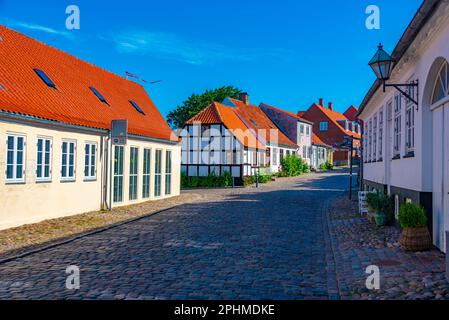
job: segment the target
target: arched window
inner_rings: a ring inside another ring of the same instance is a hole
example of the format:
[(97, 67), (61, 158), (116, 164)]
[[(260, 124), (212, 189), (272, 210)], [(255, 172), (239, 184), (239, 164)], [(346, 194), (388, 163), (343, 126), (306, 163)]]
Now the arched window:
[(432, 97), (432, 104), (434, 104), (441, 100), (449, 95), (449, 82), (448, 63), (446, 60), (441, 67), (441, 68), (436, 78)]

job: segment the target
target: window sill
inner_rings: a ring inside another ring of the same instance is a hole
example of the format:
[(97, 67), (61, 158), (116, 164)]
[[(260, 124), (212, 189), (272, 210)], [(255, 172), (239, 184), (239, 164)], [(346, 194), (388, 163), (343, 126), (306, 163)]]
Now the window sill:
[(6, 185), (24, 185), (27, 183), (24, 181), (6, 181), (6, 183), (5, 181)]
[(97, 178), (86, 178), (82, 181), (85, 182), (96, 182), (97, 180)]
[(76, 179), (65, 179), (67, 180), (63, 179), (65, 180), (60, 180), (61, 183), (75, 183), (76, 181)]
[(407, 153), (403, 158), (414, 158), (415, 156), (415, 155), (414, 151), (411, 151)]
[(47, 184), (52, 183), (52, 180), (36, 180), (36, 182), (35, 180), (36, 184)]
[(397, 160), (401, 159), (401, 156), (399, 155), (395, 156), (391, 159), (393, 160)]
[(376, 161), (379, 162), (383, 162), (383, 158), (380, 158)]

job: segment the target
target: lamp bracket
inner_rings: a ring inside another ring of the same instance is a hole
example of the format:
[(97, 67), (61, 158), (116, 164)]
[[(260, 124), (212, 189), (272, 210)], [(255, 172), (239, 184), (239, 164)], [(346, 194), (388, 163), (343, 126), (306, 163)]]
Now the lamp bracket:
[(402, 89), (400, 88), (403, 87), (408, 88), (413, 87), (417, 87), (418, 89), (419, 84), (418, 80), (412, 82), (407, 84), (387, 84), (385, 80), (383, 82), (383, 89), (384, 93), (386, 91), (386, 87), (393, 87), (397, 90), (408, 99), (412, 102), (418, 107), (419, 104), (417, 100), (416, 100), (412, 97), (405, 91)]

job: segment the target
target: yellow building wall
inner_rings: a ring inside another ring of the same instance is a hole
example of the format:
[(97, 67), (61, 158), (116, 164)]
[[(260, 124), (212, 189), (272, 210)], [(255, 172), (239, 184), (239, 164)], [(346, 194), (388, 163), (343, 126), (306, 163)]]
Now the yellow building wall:
[[(107, 138), (98, 134), (66, 129), (61, 130), (55, 127), (48, 127), (12, 122), (0, 119), (0, 163), (0, 230), (50, 219), (59, 218), (102, 209), (103, 189), (103, 183), (106, 178), (105, 153), (107, 149)], [(154, 194), (154, 165), (155, 149), (162, 149), (162, 195), (159, 199), (180, 195), (180, 146), (136, 140), (130, 140), (125, 148), (124, 161), (124, 201), (119, 204), (114, 204), (114, 207), (132, 204), (155, 199)], [(19, 184), (10, 184), (6, 182), (6, 148), (7, 134), (20, 134), (26, 136), (25, 159), (25, 183)], [(52, 177), (51, 182), (36, 182), (37, 144), (38, 137), (48, 137), (52, 139), (52, 150), (51, 161)], [(63, 139), (76, 140), (76, 180), (72, 182), (61, 182), (62, 143)], [(129, 150), (132, 145), (139, 148), (138, 200), (129, 201)], [(97, 178), (93, 181), (84, 181), (84, 142), (96, 142), (98, 147), (97, 158)], [(152, 148), (151, 175), (151, 199), (142, 199), (143, 148)], [(164, 195), (165, 187), (165, 150), (172, 150), (172, 193), (169, 197)], [(105, 191), (109, 193), (109, 184)]]

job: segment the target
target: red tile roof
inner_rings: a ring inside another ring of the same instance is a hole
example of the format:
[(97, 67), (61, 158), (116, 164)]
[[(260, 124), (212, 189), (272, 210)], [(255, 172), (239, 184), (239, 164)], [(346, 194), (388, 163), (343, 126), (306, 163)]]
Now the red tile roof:
[[(241, 101), (236, 99), (228, 98), (235, 106), (234, 110), (240, 117), (246, 125), (249, 128), (253, 130), (258, 134), (264, 135), (262, 137), (267, 143), (271, 143), (275, 145), (279, 145), (286, 146), (296, 149), (298, 148), (297, 144), (292, 141), (280, 130), (277, 127), (260, 108), (259, 106), (248, 104), (248, 105)], [(272, 137), (272, 130), (275, 130), (277, 134)]]
[(342, 114), (333, 110), (324, 107), (318, 104), (313, 104), (311, 108), (318, 108), (323, 113), (327, 116), (327, 118), (336, 124), (339, 129), (346, 135), (356, 138), (360, 139), (362, 135), (353, 132), (349, 130), (345, 130), (345, 128), (338, 122), (341, 121), (345, 121), (350, 120), (347, 118)]
[(242, 143), (245, 147), (255, 149), (265, 149), (266, 147), (263, 141), (260, 139), (251, 131), (237, 114), (234, 109), (217, 102), (214, 102), (203, 110), (198, 114), (187, 121), (186, 125), (196, 124), (196, 123), (204, 125), (223, 124), (230, 130), (240, 143)]
[(317, 134), (313, 133), (312, 136), (312, 143), (315, 145), (324, 146), (330, 148), (331, 148), (330, 146), (325, 143), (319, 138)]
[[(3, 40), (0, 44), (0, 81), (4, 89), (0, 91), (0, 110), (13, 113), (37, 117), (69, 124), (101, 129), (109, 129), (112, 120), (121, 119), (128, 119), (129, 125), (129, 133), (158, 139), (178, 141), (178, 140), (142, 86), (77, 58), (10, 29), (0, 24), (0, 36)], [(50, 88), (33, 72), (35, 68), (42, 70), (55, 84), (57, 89)], [(92, 86), (107, 99), (108, 104), (102, 103), (88, 87)], [(128, 100), (135, 101), (145, 114), (138, 113)]]
[(343, 115), (351, 121), (356, 121), (357, 119), (358, 108), (354, 106), (350, 106), (344, 113)]

